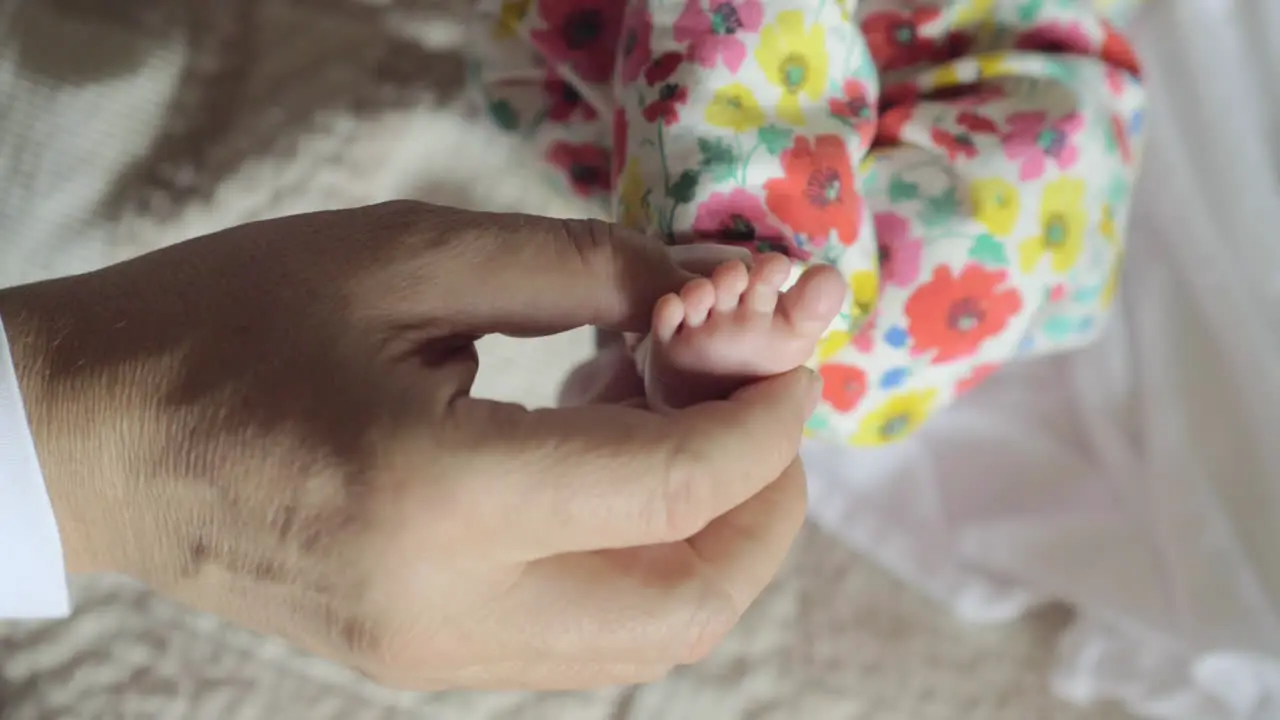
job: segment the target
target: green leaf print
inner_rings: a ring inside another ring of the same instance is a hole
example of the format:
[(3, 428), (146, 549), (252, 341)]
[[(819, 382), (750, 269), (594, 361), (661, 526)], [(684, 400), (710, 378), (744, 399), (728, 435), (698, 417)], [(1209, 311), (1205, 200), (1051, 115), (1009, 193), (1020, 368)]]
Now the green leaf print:
[(861, 167), (863, 187), (875, 187), (878, 183), (881, 172), (880, 164), (872, 160), (869, 162), (864, 162)]
[(1036, 20), (1042, 13), (1044, 9), (1045, 0), (1027, 0), (1019, 7), (1018, 14), (1018, 18), (1022, 24), (1028, 24)]
[(714, 182), (725, 182), (735, 178), (738, 159), (733, 147), (726, 141), (718, 138), (714, 139), (698, 138), (697, 143), (701, 157), (700, 168), (708, 174)]
[(699, 180), (699, 173), (692, 169), (687, 169), (680, 174), (674, 183), (667, 188), (667, 196), (677, 204), (687, 204), (692, 201), (696, 193)]
[(1059, 340), (1077, 335), (1079, 323), (1071, 318), (1063, 315), (1055, 315), (1045, 320), (1041, 326), (1041, 332), (1049, 338)]
[(1107, 197), (1111, 204), (1122, 208), (1131, 194), (1130, 184), (1123, 176), (1118, 176), (1113, 179), (1108, 188), (1107, 193)]
[(774, 125), (767, 125), (759, 129), (758, 134), (759, 141), (769, 153), (776, 156), (791, 145), (795, 133), (791, 129)]
[(1047, 59), (1043, 62), (1042, 71), (1046, 78), (1058, 81), (1065, 84), (1069, 84), (1073, 82), (1077, 79), (1077, 63), (1053, 59)]
[(805, 429), (811, 433), (825, 433), (830, 427), (829, 417), (819, 411), (812, 414), (805, 424)]
[(983, 233), (976, 238), (969, 254), (970, 259), (984, 265), (998, 267), (1007, 267), (1009, 262), (1006, 250), (1003, 244), (997, 241), (992, 235)]
[(893, 203), (898, 203), (913, 200), (919, 197), (919, 186), (900, 177), (895, 177), (890, 181), (889, 192), (889, 200)]
[(513, 105), (508, 100), (500, 99), (490, 103), (488, 107), (489, 114), (497, 125), (505, 130), (512, 131), (516, 130), (519, 126), (519, 116)]
[(959, 205), (956, 190), (953, 186), (942, 194), (926, 199), (926, 207), (921, 219), (926, 225), (933, 226), (945, 224), (958, 213)]

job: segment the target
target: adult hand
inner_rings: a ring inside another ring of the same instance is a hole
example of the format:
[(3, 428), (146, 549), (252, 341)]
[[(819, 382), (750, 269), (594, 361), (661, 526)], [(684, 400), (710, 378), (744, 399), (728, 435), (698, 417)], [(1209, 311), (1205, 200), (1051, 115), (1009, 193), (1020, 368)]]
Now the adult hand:
[(605, 224), (486, 214), (401, 202), (256, 223), (198, 239), (90, 274), (1, 291), (0, 302), (71, 571), (114, 571), (130, 575), (172, 597), (348, 664), (389, 685), (408, 688), (467, 687), (567, 688), (650, 680), (708, 653), (770, 580), (803, 521), (805, 481), (796, 454), (803, 421), (817, 400), (817, 381), (805, 369), (746, 388), (731, 398), (666, 416), (616, 405), (540, 411), (468, 397), (478, 366), (473, 341), (484, 333), (543, 334), (585, 324), (641, 330), (654, 301), (689, 278), (658, 245)]

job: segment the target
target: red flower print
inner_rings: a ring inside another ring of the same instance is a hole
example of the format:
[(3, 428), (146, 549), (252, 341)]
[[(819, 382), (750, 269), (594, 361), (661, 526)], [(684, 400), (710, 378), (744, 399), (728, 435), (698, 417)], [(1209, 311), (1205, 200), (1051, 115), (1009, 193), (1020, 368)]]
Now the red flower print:
[(1100, 54), (1103, 61), (1113, 68), (1117, 68), (1140, 79), (1142, 74), (1141, 62), (1137, 57), (1131, 43), (1112, 26), (1104, 21), (1103, 23), (1104, 37)]
[(1046, 22), (1030, 29), (1017, 37), (1014, 44), (1017, 49), (1042, 52), (1081, 55), (1091, 55), (1094, 50), (1094, 43), (1081, 25), (1074, 23), (1069, 24), (1052, 22)]
[(591, 197), (611, 190), (610, 171), (611, 160), (609, 149), (598, 145), (555, 142), (546, 151), (546, 160), (564, 172), (575, 192), (584, 197)]
[(829, 113), (834, 117), (857, 131), (862, 141), (861, 146), (865, 148), (869, 145), (875, 133), (874, 112), (868, 99), (866, 87), (857, 80), (849, 79), (844, 82), (841, 97), (828, 100)]
[(947, 103), (956, 107), (980, 107), (1005, 96), (1005, 90), (999, 86), (991, 83), (976, 83), (974, 84), (949, 86), (928, 93), (929, 99)]
[(916, 103), (924, 99), (947, 103), (956, 108), (971, 107), (981, 107), (1004, 97), (1006, 93), (1002, 87), (991, 83), (978, 83), (949, 86), (923, 93), (915, 82), (897, 82), (884, 85), (880, 90), (880, 110), (882, 114), (890, 108)]
[(763, 25), (764, 9), (761, 0), (710, 0), (710, 10), (703, 9), (703, 0), (686, 0), (685, 9), (674, 23), (673, 34), (675, 41), (688, 44), (688, 54), (693, 61), (706, 68), (714, 68), (721, 59), (730, 72), (737, 73), (747, 58), (747, 46), (737, 35), (741, 33), (756, 33)]
[(1114, 67), (1108, 67), (1105, 71), (1107, 85), (1113, 96), (1118, 97), (1122, 96), (1130, 80), (1128, 75), (1124, 71)]
[(837, 412), (847, 413), (854, 409), (866, 393), (866, 377), (864, 371), (853, 365), (827, 364), (820, 367), (819, 372), (823, 382), (821, 398)]
[(609, 80), (614, 69), (625, 4), (616, 0), (542, 0), (538, 3), (544, 27), (531, 31), (532, 42), (553, 61), (567, 64), (577, 76), (586, 82), (601, 83)]
[[(652, 20), (647, 7), (644, 3), (629, 3), (630, 8), (626, 15), (624, 28), (622, 33), (621, 66), (621, 77), (625, 83), (634, 83), (639, 79), (652, 60), (652, 37), (653, 33)], [(613, 0), (618, 5), (624, 4)]]
[(1008, 275), (1002, 270), (991, 270), (971, 264), (955, 275), (950, 267), (938, 267), (929, 282), (918, 288), (905, 305), (909, 335), (912, 339), (912, 353), (917, 356), (932, 354), (932, 361), (940, 363), (971, 355), (987, 340), (1003, 330), (1012, 316), (1022, 308), (1022, 300), (1017, 290), (1004, 285)]
[(913, 82), (896, 82), (882, 85), (880, 89), (880, 111), (884, 112), (885, 108), (913, 103), (919, 101), (922, 95), (919, 86)]
[(973, 134), (997, 134), (999, 131), (999, 125), (994, 121), (980, 115), (975, 112), (966, 110), (959, 113), (957, 117), (957, 124), (961, 127)]
[(865, 353), (871, 352), (876, 339), (876, 330), (878, 322), (878, 311), (873, 311), (873, 313), (864, 319), (861, 325), (853, 339), (852, 345), (857, 351)]
[(660, 88), (658, 98), (649, 103), (643, 110), (643, 116), (647, 122), (653, 123), (662, 122), (665, 126), (670, 126), (679, 120), (680, 106), (688, 101), (688, 92), (686, 88), (669, 82)]
[[(903, 130), (917, 109), (921, 95), (906, 85), (899, 85), (892, 92), (892, 101), (882, 99), (882, 107), (876, 131), (876, 145), (889, 146), (903, 143)], [(947, 102), (955, 107), (969, 107), (983, 104), (1003, 96), (1003, 90), (981, 85), (972, 85), (929, 94), (929, 99)], [(986, 134), (999, 134), (1000, 128), (996, 122), (971, 110), (960, 110), (957, 116), (956, 123), (971, 135)], [(933, 141), (941, 147), (950, 148), (949, 153), (953, 159), (961, 152), (967, 157), (974, 156), (958, 146), (972, 144), (971, 138), (934, 129), (931, 133)]]
[(993, 364), (984, 364), (976, 367), (972, 370), (969, 376), (958, 382), (956, 387), (957, 395), (962, 395), (967, 393), (981, 384), (999, 368), (999, 365)]
[(931, 7), (908, 11), (883, 11), (870, 14), (862, 21), (861, 26), (873, 59), (882, 73), (923, 64), (941, 62), (965, 55), (973, 40), (966, 34), (952, 31), (940, 38), (930, 38), (925, 33), (922, 28), (940, 17), (940, 11)]
[(645, 69), (644, 76), (647, 83), (651, 86), (655, 86), (671, 78), (683, 63), (684, 57), (678, 52), (668, 52), (657, 58)]
[(941, 63), (961, 58), (970, 54), (974, 44), (974, 39), (970, 34), (953, 30), (948, 32), (940, 41), (934, 43), (934, 50), (931, 60), (936, 63)]
[(1122, 161), (1127, 165), (1131, 163), (1132, 159), (1132, 152), (1127, 129), (1124, 120), (1118, 115), (1113, 114), (1111, 117), (1111, 127)]
[(857, 238), (863, 203), (854, 184), (851, 160), (844, 140), (837, 135), (820, 135), (815, 138), (797, 137), (791, 147), (781, 153), (780, 160), (786, 176), (766, 181), (765, 186), (767, 207), (796, 233), (808, 236), (810, 243), (816, 246), (824, 245), (833, 232), (841, 245), (852, 245)]
[(625, 109), (617, 108), (614, 112), (612, 127), (612, 175), (615, 180), (620, 176), (623, 170), (628, 152), (628, 139), (629, 129)]
[(931, 138), (938, 147), (946, 152), (950, 161), (956, 161), (962, 159), (970, 159), (977, 156), (978, 150), (971, 136), (966, 133), (952, 133), (936, 127), (931, 130)]
[(920, 27), (937, 18), (939, 14), (936, 9), (921, 9), (913, 11), (884, 11), (870, 14), (860, 23), (874, 61), (882, 73), (926, 62), (930, 59), (933, 50), (929, 42), (921, 37)]
[(877, 126), (875, 144), (885, 146), (899, 145), (903, 143), (903, 130), (910, 121), (918, 107), (914, 101), (882, 110)]
[(591, 104), (587, 102), (573, 85), (551, 72), (544, 81), (543, 85), (544, 91), (550, 103), (546, 112), (546, 119), (555, 122), (566, 122), (579, 115), (585, 120), (595, 120), (597, 116), (597, 111)]

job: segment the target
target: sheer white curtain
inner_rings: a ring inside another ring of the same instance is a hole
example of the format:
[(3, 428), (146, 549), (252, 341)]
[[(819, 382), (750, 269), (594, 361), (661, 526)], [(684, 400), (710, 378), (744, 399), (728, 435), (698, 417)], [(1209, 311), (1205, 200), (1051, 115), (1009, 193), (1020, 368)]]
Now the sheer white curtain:
[(1151, 0), (1135, 29), (1150, 78), (1149, 142), (1133, 220), (1120, 316), (1103, 343), (1078, 355), (1009, 368), (906, 445), (871, 453), (813, 446), (806, 448), (816, 519), (972, 621), (1012, 618), (1038, 602), (1064, 601), (1077, 608), (1077, 621), (1063, 638), (1054, 687), (1071, 700), (1119, 699), (1143, 717), (1196, 720), (1280, 718), (1280, 304), (1280, 46), (1280, 3), (1269, 0)]

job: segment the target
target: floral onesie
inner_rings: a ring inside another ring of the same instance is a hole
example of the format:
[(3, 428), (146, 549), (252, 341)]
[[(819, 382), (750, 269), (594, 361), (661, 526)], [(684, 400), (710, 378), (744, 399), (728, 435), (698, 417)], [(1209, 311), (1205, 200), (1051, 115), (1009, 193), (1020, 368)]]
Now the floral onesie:
[(482, 0), (474, 79), (493, 121), (533, 141), (555, 174), (575, 192), (611, 204), (616, 221), (679, 242), (729, 243), (786, 253), (799, 263), (829, 263), (849, 280), (852, 302), (820, 344), (815, 361), (824, 380), (823, 402), (807, 426), (811, 436), (854, 445), (883, 445), (913, 432), (926, 418), (1010, 360), (1075, 349), (1097, 337), (1114, 297), (1142, 130), (1143, 97), (1135, 53), (1116, 29), (1126, 0)]

